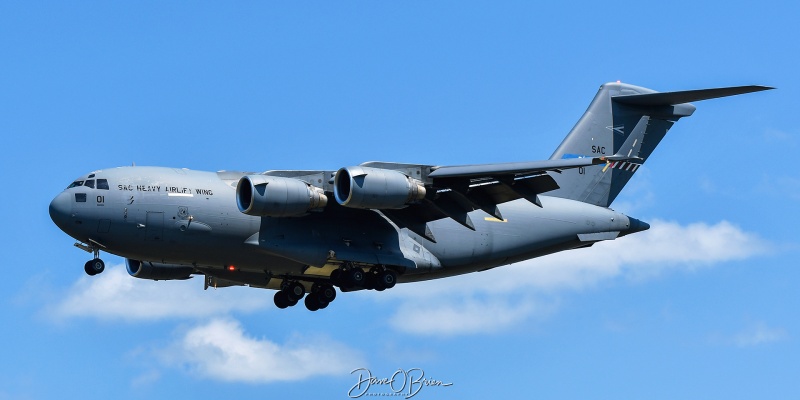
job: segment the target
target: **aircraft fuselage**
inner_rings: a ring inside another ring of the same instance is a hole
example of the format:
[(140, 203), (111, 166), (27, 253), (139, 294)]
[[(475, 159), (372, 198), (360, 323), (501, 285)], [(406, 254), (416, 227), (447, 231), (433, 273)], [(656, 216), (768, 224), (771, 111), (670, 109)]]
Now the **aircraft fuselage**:
[[(320, 268), (332, 260), (343, 259), (366, 264), (403, 264), (391, 261), (413, 259), (414, 263), (404, 261), (400, 282), (437, 278), (487, 269), (558, 251), (582, 246), (631, 232), (631, 221), (627, 216), (609, 209), (572, 200), (541, 196), (542, 208), (522, 199), (499, 205), (504, 219), (500, 220), (478, 210), (470, 213), (476, 230), (470, 230), (450, 219), (434, 220), (430, 225), (438, 240), (433, 243), (406, 229), (400, 229), (376, 210), (365, 216), (335, 204), (328, 204), (324, 210), (299, 217), (274, 218), (245, 215), (236, 206), (235, 185), (245, 173), (227, 172), (209, 172), (157, 167), (120, 167), (97, 171), (77, 179), (82, 184), (68, 188), (53, 200), (50, 209), (51, 217), (61, 229), (80, 242), (99, 246), (99, 250), (134, 260), (200, 267), (208, 274), (224, 276), (227, 280), (238, 281), (232, 270), (250, 273), (240, 283), (249, 283), (253, 275), (302, 275), (311, 267)], [(634, 230), (647, 229), (634, 220)], [(93, 180), (92, 188), (85, 184)]]

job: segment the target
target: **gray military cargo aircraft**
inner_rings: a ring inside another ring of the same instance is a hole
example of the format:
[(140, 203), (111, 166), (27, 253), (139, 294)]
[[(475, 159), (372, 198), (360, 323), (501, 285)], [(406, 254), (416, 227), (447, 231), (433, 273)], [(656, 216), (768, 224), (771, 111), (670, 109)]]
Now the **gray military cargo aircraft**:
[(203, 276), (206, 288), (240, 285), (277, 290), (273, 300), (280, 309), (295, 305), (302, 299), (309, 310), (324, 309), (337, 295), (336, 286), (343, 292), (366, 289), (382, 291), (398, 283), (435, 279), (485, 270), (565, 250), (580, 248), (648, 229), (648, 224), (608, 208), (676, 121), (696, 111), (690, 102), (772, 89), (760, 85), (671, 92), (661, 92), (618, 82), (602, 85), (585, 113), (548, 160), (477, 165), (447, 166), (371, 162), (330, 171), (271, 170), (261, 173), (223, 171), (207, 172), (157, 167), (123, 167), (94, 171), (75, 180), (50, 203), (49, 214), (58, 227), (79, 242), (74, 245), (94, 255), (84, 266), (88, 275), (102, 273), (105, 267), (98, 254), (102, 251), (124, 257), (129, 274), (140, 279), (171, 280)]

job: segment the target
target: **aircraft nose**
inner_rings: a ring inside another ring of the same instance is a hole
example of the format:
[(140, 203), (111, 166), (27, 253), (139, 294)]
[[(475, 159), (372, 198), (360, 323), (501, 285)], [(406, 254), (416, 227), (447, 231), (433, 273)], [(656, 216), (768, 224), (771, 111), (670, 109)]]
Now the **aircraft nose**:
[(69, 220), (71, 216), (71, 201), (70, 193), (62, 192), (52, 200), (49, 206), (49, 213), (52, 220), (61, 230), (65, 230), (68, 225)]

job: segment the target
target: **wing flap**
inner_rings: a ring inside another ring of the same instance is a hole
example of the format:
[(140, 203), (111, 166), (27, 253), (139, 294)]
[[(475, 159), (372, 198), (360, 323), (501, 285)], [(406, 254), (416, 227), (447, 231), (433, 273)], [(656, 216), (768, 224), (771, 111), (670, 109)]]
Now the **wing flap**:
[(579, 158), (552, 160), (490, 164), (485, 164), (433, 167), (435, 168), (428, 176), (433, 179), (450, 178), (456, 177), (461, 178), (471, 178), (493, 176), (527, 174), (541, 173), (547, 171), (576, 168), (590, 166), (605, 163), (605, 159), (596, 157), (592, 158)]

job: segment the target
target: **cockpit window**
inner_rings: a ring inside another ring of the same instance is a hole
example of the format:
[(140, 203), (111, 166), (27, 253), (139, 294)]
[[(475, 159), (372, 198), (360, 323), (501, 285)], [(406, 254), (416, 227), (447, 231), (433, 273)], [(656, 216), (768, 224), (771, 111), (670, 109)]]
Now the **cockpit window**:
[(105, 190), (109, 190), (109, 187), (107, 179), (97, 179), (97, 189)]
[(75, 187), (82, 186), (84, 181), (80, 180), (79, 181), (75, 181), (69, 185), (67, 189)]
[(96, 187), (95, 186), (95, 181), (92, 179), (85, 181), (84, 186), (92, 188)]
[(75, 201), (78, 202), (86, 202), (87, 195), (85, 194), (87, 193), (75, 193)]

